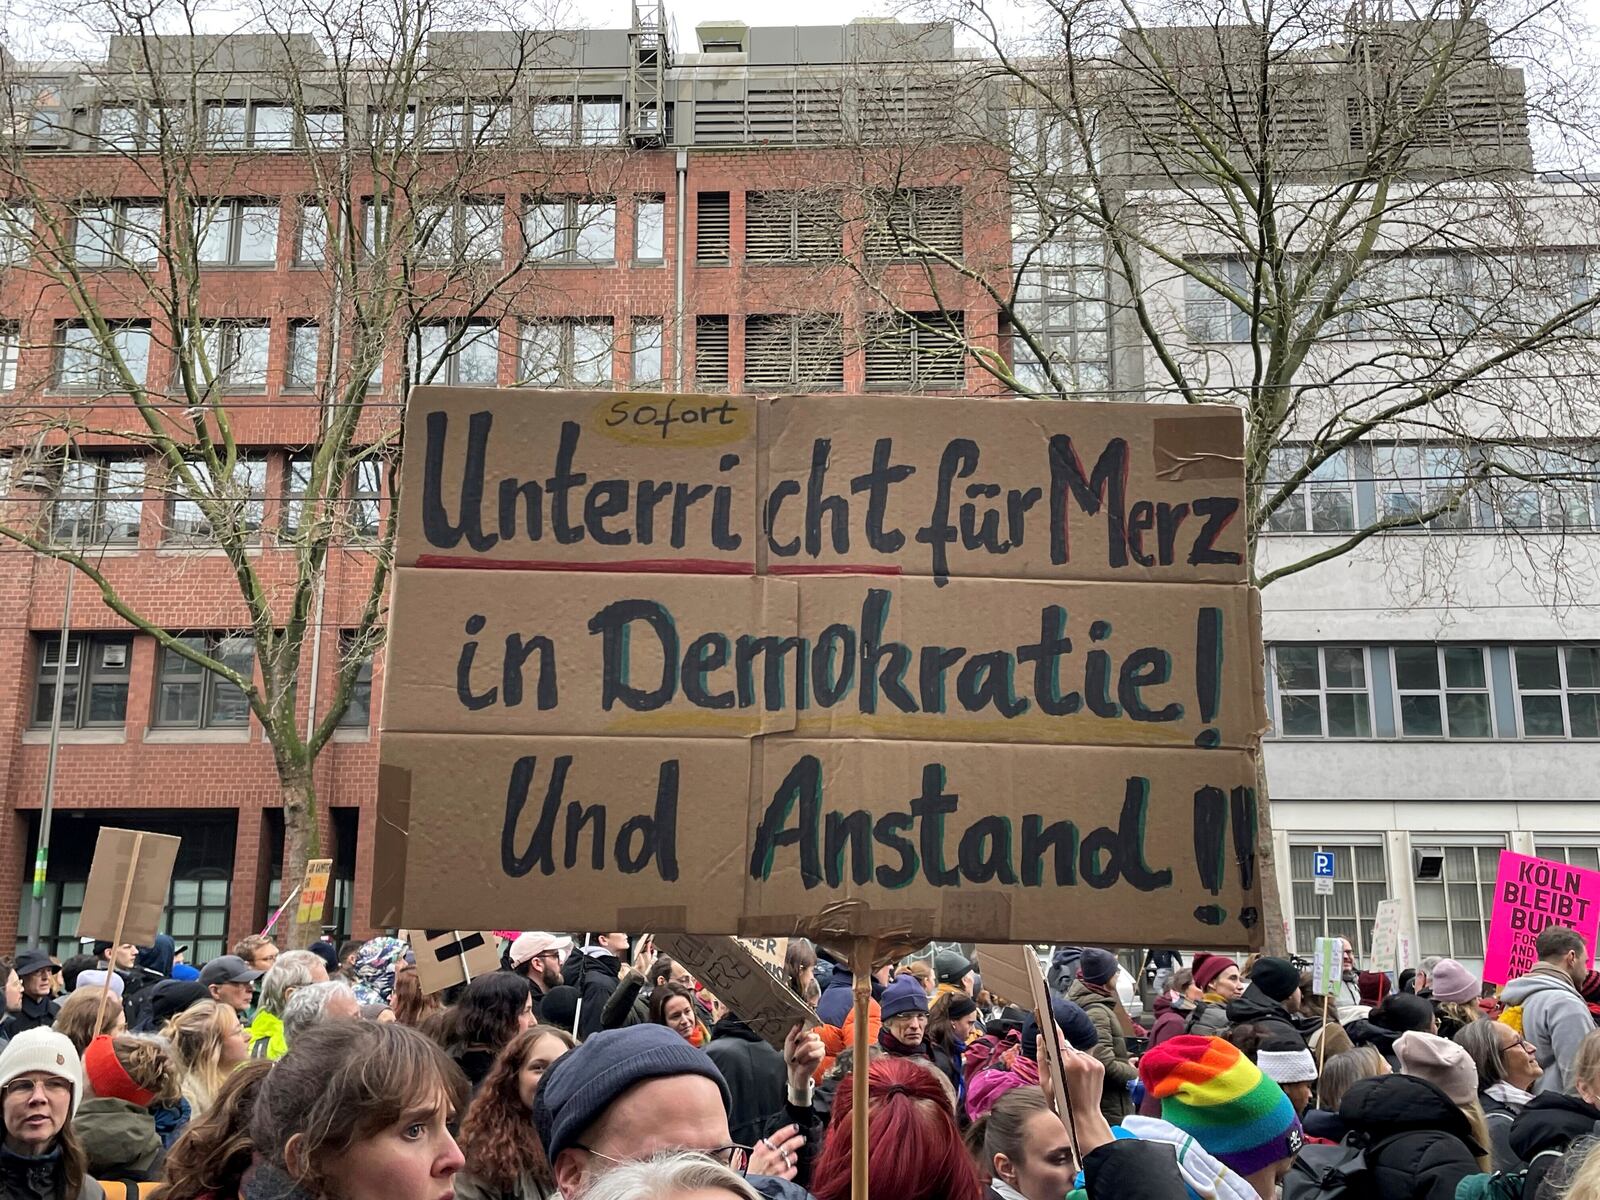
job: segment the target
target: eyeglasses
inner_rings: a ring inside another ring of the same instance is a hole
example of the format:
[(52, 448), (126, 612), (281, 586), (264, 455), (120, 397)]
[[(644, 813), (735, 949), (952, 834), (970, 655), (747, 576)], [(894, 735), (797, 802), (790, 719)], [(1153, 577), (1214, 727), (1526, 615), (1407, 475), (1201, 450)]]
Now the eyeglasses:
[[(703, 1155), (737, 1173), (743, 1174), (748, 1167), (752, 1151), (751, 1147), (735, 1144), (729, 1144), (711, 1149), (674, 1148)], [(628, 1165), (626, 1161), (603, 1154), (581, 1143), (574, 1143), (574, 1147), (613, 1165)]]
[(46, 1094), (50, 1096), (70, 1095), (73, 1086), (68, 1080), (55, 1076), (50, 1076), (38, 1080), (19, 1078), (8, 1082), (0, 1092), (5, 1098), (30, 1097), (36, 1089), (42, 1087)]

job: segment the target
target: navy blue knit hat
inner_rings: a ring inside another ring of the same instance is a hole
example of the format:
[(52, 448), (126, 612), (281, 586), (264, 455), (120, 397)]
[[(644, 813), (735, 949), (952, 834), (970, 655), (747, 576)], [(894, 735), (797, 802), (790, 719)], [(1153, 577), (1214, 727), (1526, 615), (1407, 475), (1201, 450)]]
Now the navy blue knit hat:
[(922, 985), (913, 975), (902, 975), (890, 983), (880, 999), (881, 1016), (885, 1020), (895, 1016), (913, 1012), (928, 1013), (929, 1009), (927, 995)]
[[(1089, 1052), (1099, 1043), (1098, 1033), (1091, 1019), (1082, 1007), (1072, 1001), (1057, 997), (1052, 999), (1052, 1015), (1055, 1023), (1061, 1030), (1070, 1046), (1080, 1051)], [(1038, 1027), (1031, 1013), (1022, 1029), (1022, 1053), (1029, 1059), (1037, 1060)]]
[(1079, 973), (1086, 982), (1097, 985), (1105, 985), (1115, 976), (1119, 965), (1115, 956), (1108, 951), (1099, 948), (1091, 947), (1083, 951), (1079, 966)]
[(533, 1105), (533, 1122), (548, 1159), (552, 1163), (561, 1150), (569, 1147), (624, 1093), (637, 1084), (655, 1079), (688, 1075), (703, 1076), (717, 1084), (725, 1109), (732, 1103), (728, 1086), (711, 1058), (663, 1025), (643, 1024), (595, 1033), (551, 1065), (541, 1080)]

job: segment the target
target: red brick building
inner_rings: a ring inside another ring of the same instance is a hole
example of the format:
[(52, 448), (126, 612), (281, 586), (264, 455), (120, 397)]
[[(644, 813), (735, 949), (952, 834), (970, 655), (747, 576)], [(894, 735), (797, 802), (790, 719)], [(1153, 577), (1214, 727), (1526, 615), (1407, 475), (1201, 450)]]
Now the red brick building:
[[(810, 29), (701, 28), (699, 53), (671, 54), (655, 22), (626, 31), (582, 31), (567, 59), (530, 73), (503, 119), (548, 141), (536, 185), (511, 175), (492, 193), (460, 199), (452, 234), (508, 258), (542, 245), (518, 292), (475, 316), (470, 336), (444, 359), (435, 382), (744, 391), (992, 390), (982, 370), (923, 329), (874, 317), (890, 296), (906, 310), (956, 310), (971, 344), (1000, 347), (999, 310), (979, 282), (896, 256), (895, 229), (1006, 272), (1011, 231), (1004, 203), (989, 203), (977, 144), (938, 133), (954, 106), (939, 79), (955, 55), (949, 28), (868, 24)], [(285, 830), (272, 748), (238, 692), (131, 628), (79, 574), (72, 599), (42, 941), (67, 954), (98, 827), (109, 823), (183, 835), (167, 927), (200, 960), (264, 924), (280, 896)], [(28, 261), (26, 240), (52, 237), (45, 214), (16, 205), (29, 229), (0, 247), (0, 515), (87, 543), (110, 588), (139, 615), (240, 665), (252, 660), (238, 583), (199, 515), (172, 493), (121, 431), (136, 428), (125, 392), (79, 349), (79, 313)], [(215, 159), (199, 164), (230, 197), (201, 251), (203, 297), (227, 350), (232, 420), (258, 571), (268, 584), (293, 582), (298, 463), (320, 427), (310, 376), (327, 367), (326, 288), (303, 199), (315, 182), (280, 93), (233, 75), (206, 106)], [(136, 255), (150, 189), (127, 142), (154, 111), (113, 96), (97, 67), (5, 63), (7, 81), (53, 111), (50, 124), (13, 123), (46, 201), (97, 276), (110, 315), (140, 321), (138, 304), (117, 298), (118, 264)], [(0, 940), (27, 936), (30, 874), (41, 826), (68, 566), (0, 539)], [(339, 934), (366, 934), (383, 668), (378, 655), (316, 768), (323, 848), (335, 863), (330, 922)], [(328, 558), (316, 648), (304, 663), (298, 700), (302, 722), (326, 704), (345, 631), (359, 623), (386, 486), (360, 473), (350, 496), (353, 537)], [(370, 393), (361, 436), (379, 439), (397, 426), (406, 360), (394, 344)], [(174, 366), (161, 332), (133, 323), (120, 334), (155, 394)], [(73, 457), (63, 461), (61, 429), (37, 438), (23, 415), (43, 410), (73, 418)], [(493, 58), (499, 35), (454, 35), (454, 47)], [(426, 322), (409, 353), (430, 360)], [(354, 138), (360, 113), (338, 118)]]

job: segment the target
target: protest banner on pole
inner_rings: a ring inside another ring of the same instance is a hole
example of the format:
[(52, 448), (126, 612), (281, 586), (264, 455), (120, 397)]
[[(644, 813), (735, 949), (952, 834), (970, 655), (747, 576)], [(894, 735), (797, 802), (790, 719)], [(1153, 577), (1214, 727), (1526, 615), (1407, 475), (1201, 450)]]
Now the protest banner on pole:
[(1313, 958), (1313, 977), (1312, 990), (1319, 995), (1328, 996), (1341, 980), (1342, 956), (1342, 940), (1336, 937), (1319, 937), (1315, 940)]
[(809, 1029), (819, 1023), (816, 1014), (782, 979), (781, 970), (775, 975), (767, 962), (757, 957), (743, 940), (721, 935), (658, 933), (653, 936), (660, 951), (684, 967), (759, 1036), (781, 1052), (788, 1032), (797, 1024)]
[(1379, 902), (1376, 911), (1370, 941), (1369, 967), (1373, 970), (1383, 972), (1398, 971), (1405, 965), (1399, 961), (1400, 905), (1397, 899), (1386, 899)]
[(508, 912), (537, 911), (546, 926), (772, 937), (814, 933), (823, 913), (843, 939), (1017, 941), (1055, 935), (1063, 905), (1104, 940), (1150, 945), (1259, 945), (1255, 754), (1264, 719), (1258, 604), (1244, 565), (1242, 416), (1232, 407), (869, 396), (781, 398), (565, 393), (418, 388), (409, 404), (381, 753), (373, 912), (430, 927), (494, 924)]
[(1539, 960), (1534, 946), (1540, 931), (1554, 923), (1571, 928), (1584, 939), (1588, 964), (1593, 967), (1596, 935), (1600, 930), (1600, 872), (1503, 850), (1499, 859), (1485, 955), (1483, 979), (1499, 985), (1528, 972)]
[(1032, 949), (1026, 945), (980, 944), (975, 949), (979, 969), (989, 991), (1031, 1012), (1040, 1031), (1038, 1051), (1042, 1074), (1051, 1081), (1053, 1105), (1067, 1130), (1075, 1160), (1081, 1161), (1075, 1125), (1072, 1116), (1052, 1005), (1041, 964)]
[(299, 893), (299, 902), (292, 928), (292, 944), (297, 946), (309, 943), (319, 930), (325, 915), (328, 890), (333, 863), (331, 859), (313, 859), (308, 861), (306, 874)]
[(434, 994), (454, 985), (468, 983), (478, 976), (496, 971), (500, 966), (500, 956), (492, 931), (472, 931), (430, 929), (401, 931), (412, 947), (418, 983), (423, 994)]
[[(78, 922), (79, 936), (109, 941), (113, 947), (110, 957), (114, 961), (116, 947), (128, 943), (150, 945), (160, 928), (170, 888), (171, 877), (181, 839), (175, 836), (102, 826), (98, 836)], [(102, 1026), (112, 992), (108, 983), (101, 996), (96, 1019), (96, 1029)]]

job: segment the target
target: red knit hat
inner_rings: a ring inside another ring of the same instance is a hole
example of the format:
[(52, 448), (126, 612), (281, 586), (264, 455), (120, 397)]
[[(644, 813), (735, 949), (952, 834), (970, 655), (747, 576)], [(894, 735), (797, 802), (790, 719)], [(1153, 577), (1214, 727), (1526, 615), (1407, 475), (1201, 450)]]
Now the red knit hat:
[(155, 1093), (135, 1082), (115, 1055), (112, 1035), (102, 1034), (92, 1040), (83, 1055), (84, 1074), (95, 1096), (104, 1099), (120, 1099), (146, 1108), (155, 1099)]
[(1221, 974), (1237, 964), (1229, 957), (1205, 952), (1196, 953), (1192, 961), (1191, 971), (1194, 984), (1204, 990)]

